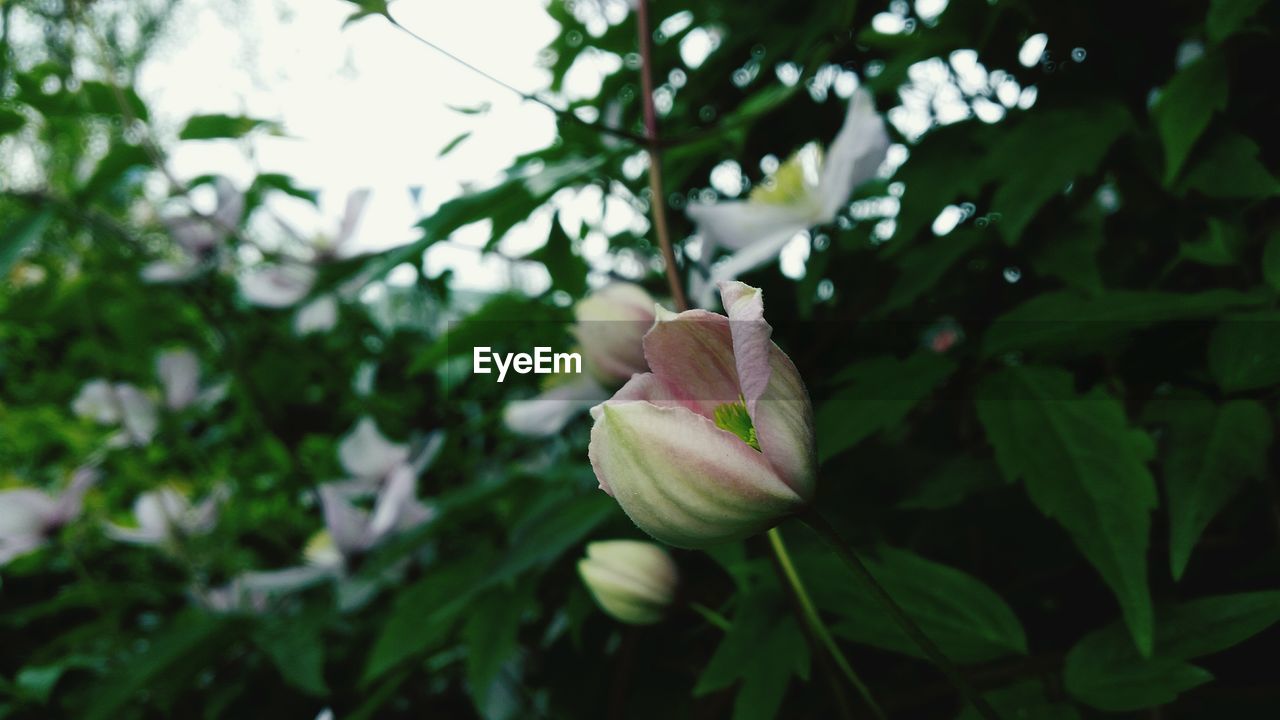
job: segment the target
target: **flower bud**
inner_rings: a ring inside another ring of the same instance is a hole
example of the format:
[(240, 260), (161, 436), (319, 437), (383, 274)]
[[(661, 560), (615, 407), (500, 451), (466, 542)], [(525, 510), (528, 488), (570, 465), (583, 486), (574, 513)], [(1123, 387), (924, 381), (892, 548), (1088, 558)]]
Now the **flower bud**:
[(576, 305), (575, 312), (577, 323), (574, 332), (581, 347), (587, 370), (607, 387), (614, 388), (630, 379), (633, 374), (648, 371), (641, 339), (654, 323), (655, 300), (638, 285), (627, 283), (613, 283), (591, 294)]
[(642, 343), (652, 372), (636, 375), (608, 401), (594, 408), (589, 457), (601, 488), (614, 497), (633, 522), (655, 538), (677, 547), (700, 548), (757, 534), (773, 526), (812, 499), (816, 466), (812, 410), (805, 386), (791, 360), (770, 340), (772, 329), (763, 319), (762, 292), (741, 283), (725, 282), (719, 288), (729, 317), (695, 309), (676, 315), (663, 310)]
[(618, 621), (629, 624), (652, 624), (659, 621), (672, 601), (678, 579), (678, 570), (671, 556), (657, 545), (642, 541), (615, 540), (590, 543), (587, 547), (587, 557), (579, 561), (578, 568), (580, 576), (598, 605), (609, 615)]

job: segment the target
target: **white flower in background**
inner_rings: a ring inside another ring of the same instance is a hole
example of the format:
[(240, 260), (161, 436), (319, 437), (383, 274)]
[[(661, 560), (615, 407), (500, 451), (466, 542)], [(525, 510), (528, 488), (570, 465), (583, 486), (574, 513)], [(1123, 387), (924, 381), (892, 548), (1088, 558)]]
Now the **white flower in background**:
[(161, 223), (168, 229), (177, 246), (177, 253), (173, 258), (150, 263), (142, 269), (141, 276), (145, 281), (155, 283), (168, 283), (185, 281), (198, 274), (207, 258), (223, 245), (231, 232), (239, 226), (245, 207), (245, 197), (228, 181), (220, 177), (216, 183), (217, 203), (214, 213), (204, 216), (194, 214), (161, 219)]
[(108, 523), (106, 529), (107, 535), (113, 539), (123, 542), (142, 545), (166, 545), (182, 538), (205, 534), (211, 531), (216, 523), (219, 506), (227, 497), (228, 491), (221, 487), (212, 492), (198, 504), (192, 504), (186, 494), (173, 487), (166, 486), (158, 490), (144, 493), (136, 499), (133, 508), (136, 527), (126, 527)]
[(200, 368), (198, 359), (194, 352), (185, 348), (180, 348), (162, 352), (155, 358), (156, 374), (161, 383), (166, 405), (170, 410), (177, 411), (187, 408), (196, 400), (199, 394)]
[[(353, 562), (388, 538), (420, 526), (432, 518), (433, 510), (416, 496), (417, 477), (432, 463), (443, 444), (443, 434), (433, 432), (412, 456), (407, 446), (393, 443), (380, 434), (372, 420), (363, 417), (339, 445), (339, 457), (344, 468), (354, 479), (322, 484), (318, 490), (325, 527), (310, 538), (303, 552), (306, 565), (271, 571), (246, 573), (243, 577), (244, 588), (274, 595), (291, 593), (327, 579), (339, 581), (339, 592), (346, 597), (345, 606), (356, 604), (374, 588), (367, 583), (356, 583), (349, 573)], [(372, 498), (372, 509), (366, 509), (367, 501)]]
[(217, 613), (240, 613), (261, 614), (268, 610), (268, 596), (263, 591), (247, 588), (243, 579), (238, 577), (219, 587), (206, 589), (195, 588), (192, 593), (197, 604), (209, 611)]
[[(343, 252), (353, 237), (369, 197), (369, 189), (358, 189), (349, 194), (343, 214), (333, 234), (319, 233), (309, 237), (281, 220), (276, 220), (286, 232), (310, 254), (307, 258), (289, 259), (248, 268), (239, 278), (240, 292), (249, 303), (267, 308), (282, 309), (295, 305), (310, 294), (318, 277), (315, 266), (344, 256)], [(314, 321), (321, 320), (320, 310), (313, 310), (310, 324), (313, 330), (326, 329)]]
[(295, 333), (299, 335), (306, 335), (318, 332), (327, 332), (335, 327), (337, 323), (339, 308), (337, 298), (332, 294), (325, 294), (307, 304), (298, 310), (294, 317), (293, 324)]
[(158, 411), (155, 401), (148, 395), (133, 385), (125, 383), (111, 383), (103, 379), (94, 379), (85, 384), (72, 402), (72, 410), (77, 416), (91, 420), (101, 425), (121, 425), (122, 431), (110, 441), (111, 446), (144, 445), (150, 442), (158, 427)]
[(0, 567), (16, 558), (44, 546), (56, 531), (78, 517), (82, 509), (84, 495), (98, 481), (100, 474), (95, 467), (83, 467), (75, 471), (66, 489), (56, 498), (43, 491), (31, 488), (17, 488), (0, 491)]
[(574, 308), (575, 324), (572, 331), (582, 350), (585, 374), (561, 381), (533, 398), (510, 402), (504, 410), (504, 423), (513, 433), (533, 437), (548, 437), (559, 433), (574, 417), (609, 398), (614, 390), (630, 379), (633, 374), (648, 371), (641, 340), (654, 323), (656, 302), (641, 286), (617, 281), (584, 297)]
[(710, 305), (718, 282), (730, 280), (773, 259), (796, 234), (811, 227), (832, 223), (857, 186), (872, 178), (884, 160), (890, 144), (883, 118), (875, 111), (873, 97), (864, 89), (858, 89), (851, 98), (843, 125), (826, 154), (816, 144), (807, 145), (785, 162), (773, 176), (771, 183), (755, 188), (748, 199), (689, 205), (687, 212), (706, 241), (701, 256), (705, 271), (717, 246), (734, 251), (726, 261), (710, 267), (709, 276), (704, 278), (695, 275), (693, 294), (702, 307)]

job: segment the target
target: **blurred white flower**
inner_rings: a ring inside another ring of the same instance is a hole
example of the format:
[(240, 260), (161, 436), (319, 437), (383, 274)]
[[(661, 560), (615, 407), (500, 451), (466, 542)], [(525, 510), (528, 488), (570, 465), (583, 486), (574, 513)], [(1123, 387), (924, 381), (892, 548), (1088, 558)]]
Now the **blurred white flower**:
[[(843, 125), (824, 157), (820, 148), (811, 144), (801, 149), (777, 170), (770, 182), (753, 190), (748, 200), (736, 200), (690, 205), (686, 211), (708, 243), (701, 254), (705, 270), (710, 267), (707, 277), (694, 276), (693, 293), (699, 305), (705, 307), (711, 304), (715, 289), (720, 281), (730, 280), (774, 258), (795, 235), (814, 226), (832, 223), (857, 186), (873, 177), (887, 155), (889, 140), (883, 119), (876, 111), (872, 97), (865, 89), (858, 89), (850, 100)], [(726, 261), (709, 266), (716, 245), (735, 251)]]
[(298, 310), (294, 317), (293, 325), (295, 333), (299, 335), (305, 335), (317, 332), (327, 332), (335, 327), (337, 323), (339, 310), (337, 298), (332, 294), (325, 294), (308, 303)]
[(128, 383), (111, 383), (103, 379), (94, 379), (85, 384), (72, 402), (72, 410), (77, 416), (91, 420), (101, 425), (122, 425), (122, 432), (110, 441), (113, 446), (132, 445), (144, 445), (150, 442), (158, 427), (158, 412), (155, 401), (143, 391)]
[(227, 237), (239, 226), (245, 205), (245, 196), (223, 177), (216, 182), (217, 202), (214, 212), (208, 215), (191, 214), (164, 218), (160, 221), (169, 231), (177, 247), (173, 258), (148, 263), (141, 271), (142, 280), (152, 283), (175, 283), (190, 279), (199, 273), (208, 257), (225, 243)]
[(387, 477), (396, 467), (405, 463), (410, 452), (407, 445), (393, 443), (381, 434), (376, 424), (371, 418), (363, 417), (340, 442), (338, 448), (339, 461), (348, 475), (362, 479), (381, 479)]
[(187, 408), (197, 399), (199, 392), (200, 370), (199, 361), (194, 352), (185, 348), (181, 348), (161, 352), (156, 359), (156, 373), (162, 385), (166, 406), (171, 410), (177, 411)]
[(142, 545), (167, 545), (178, 539), (209, 533), (216, 524), (219, 506), (226, 499), (227, 491), (221, 487), (212, 492), (198, 504), (193, 505), (185, 494), (175, 488), (167, 486), (157, 490), (144, 493), (135, 500), (133, 512), (137, 527), (126, 527), (107, 523), (106, 530), (108, 537), (123, 542)]
[(257, 265), (243, 272), (239, 278), (239, 289), (244, 298), (252, 304), (267, 308), (278, 309), (289, 307), (296, 304), (309, 294), (317, 278), (317, 273), (313, 267), (296, 261), (287, 261), (282, 263)]
[(82, 509), (84, 495), (98, 480), (101, 474), (95, 467), (83, 467), (76, 470), (66, 489), (56, 498), (43, 491), (31, 488), (17, 488), (0, 491), (0, 566), (47, 543), (54, 532), (78, 517)]
[(530, 399), (510, 402), (504, 410), (503, 419), (508, 429), (517, 434), (533, 437), (547, 437), (559, 433), (569, 421), (591, 407), (608, 399), (613, 393), (601, 385), (591, 376), (585, 374), (579, 377), (556, 386)]

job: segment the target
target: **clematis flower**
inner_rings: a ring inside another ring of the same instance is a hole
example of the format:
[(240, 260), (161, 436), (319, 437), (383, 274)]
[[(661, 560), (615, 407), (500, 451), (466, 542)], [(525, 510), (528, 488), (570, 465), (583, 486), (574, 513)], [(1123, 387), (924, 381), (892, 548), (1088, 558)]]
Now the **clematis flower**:
[(101, 473), (94, 467), (83, 467), (75, 471), (66, 489), (56, 497), (35, 488), (16, 488), (0, 491), (0, 566), (47, 544), (55, 532), (78, 517), (82, 509), (84, 495), (98, 480)]
[(114, 540), (131, 544), (157, 546), (168, 545), (183, 538), (206, 534), (213, 529), (217, 521), (219, 505), (227, 499), (228, 491), (221, 487), (212, 492), (200, 502), (193, 505), (185, 493), (172, 486), (167, 486), (157, 490), (143, 493), (134, 502), (133, 511), (136, 527), (129, 527), (108, 523), (106, 527), (106, 534)]
[(375, 421), (367, 417), (359, 419), (354, 427), (339, 443), (338, 452), (340, 464), (349, 475), (363, 480), (380, 480), (388, 476), (398, 467), (406, 464), (409, 454), (409, 446), (391, 442), (380, 432)]
[(228, 181), (221, 178), (216, 182), (217, 204), (214, 212), (207, 216), (191, 215), (164, 218), (160, 221), (168, 230), (177, 247), (174, 257), (149, 263), (141, 271), (142, 279), (152, 283), (170, 283), (188, 280), (200, 272), (208, 258), (224, 243), (231, 230), (239, 226), (245, 207), (245, 197)]
[(578, 562), (578, 572), (592, 596), (605, 613), (622, 623), (643, 625), (656, 623), (662, 618), (673, 599), (678, 579), (678, 568), (667, 552), (653, 543), (629, 540), (614, 540), (589, 543), (587, 547), (587, 557)]
[[(333, 234), (319, 233), (309, 237), (281, 220), (276, 220), (286, 232), (309, 253), (309, 257), (295, 257), (250, 268), (240, 275), (239, 284), (241, 294), (250, 304), (273, 309), (291, 308), (310, 294), (318, 277), (317, 266), (341, 258), (354, 235), (369, 197), (369, 189), (360, 189), (349, 194), (344, 211)], [(331, 316), (336, 322), (336, 313), (328, 313), (327, 308), (309, 307), (310, 317), (294, 319), (306, 332), (329, 329), (333, 325), (323, 323)]]
[(544, 437), (557, 434), (576, 416), (609, 397), (610, 391), (630, 379), (634, 374), (647, 371), (641, 339), (653, 324), (656, 304), (653, 298), (639, 285), (619, 282), (608, 285), (588, 295), (575, 306), (575, 325), (572, 331), (581, 348), (586, 374), (557, 384), (534, 398), (509, 403), (504, 411), (504, 423), (513, 432), (530, 437)]
[(678, 547), (699, 548), (756, 534), (769, 528), (807, 503), (813, 497), (816, 466), (812, 410), (805, 386), (791, 360), (770, 340), (772, 330), (763, 317), (762, 291), (735, 281), (720, 284), (721, 297), (729, 317), (703, 310), (690, 310), (677, 315), (661, 309), (655, 326), (644, 336), (643, 345), (652, 372), (635, 376), (609, 400), (594, 408), (589, 457), (601, 488), (612, 496), (636, 525), (659, 540)]
[(112, 446), (133, 445), (145, 445), (150, 442), (158, 427), (158, 411), (154, 400), (140, 389), (128, 383), (112, 383), (103, 379), (93, 379), (83, 386), (72, 403), (72, 410), (77, 416), (91, 420), (100, 425), (121, 425), (121, 432), (109, 441)]
[(181, 348), (162, 352), (155, 358), (156, 374), (161, 383), (167, 408), (174, 411), (179, 411), (193, 405), (199, 394), (200, 370), (198, 357), (189, 349)]
[(815, 144), (804, 147), (784, 163), (775, 174), (771, 184), (756, 187), (748, 199), (689, 205), (687, 212), (704, 238), (702, 262), (709, 267), (715, 248), (724, 247), (734, 252), (727, 260), (710, 267), (708, 280), (695, 276), (693, 294), (702, 307), (710, 304), (712, 290), (719, 282), (732, 279), (773, 259), (796, 234), (811, 227), (832, 223), (857, 186), (872, 178), (887, 154), (889, 139), (883, 119), (875, 110), (872, 96), (864, 89), (859, 89), (850, 100), (843, 125), (825, 156)]

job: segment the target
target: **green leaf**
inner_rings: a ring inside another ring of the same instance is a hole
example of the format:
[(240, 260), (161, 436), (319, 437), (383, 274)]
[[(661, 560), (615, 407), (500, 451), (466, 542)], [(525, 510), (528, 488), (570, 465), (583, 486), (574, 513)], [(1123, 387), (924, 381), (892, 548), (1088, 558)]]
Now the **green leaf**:
[[(902, 247), (910, 247), (910, 243), (921, 230), (928, 227), (947, 205), (966, 195), (976, 195), (987, 178), (983, 160), (988, 154), (986, 125), (970, 122), (943, 127), (928, 134), (910, 151), (910, 157), (894, 175), (894, 180), (905, 183), (895, 227), (894, 242), (885, 245), (885, 253), (892, 254)], [(953, 241), (961, 238), (948, 236)]]
[(446, 156), (454, 150), (472, 135), (472, 131), (467, 131), (460, 134), (448, 142), (439, 152), (437, 156), (438, 158)]
[(708, 662), (693, 691), (695, 696), (700, 696), (741, 682), (734, 706), (733, 720), (768, 720), (777, 717), (791, 677), (808, 678), (810, 661), (808, 648), (803, 633), (779, 595), (772, 591), (756, 590), (740, 598), (740, 608), (733, 618), (733, 624)]
[(1148, 659), (1139, 657), (1125, 638), (1123, 628), (1115, 624), (1086, 635), (1067, 655), (1064, 672), (1066, 690), (1076, 698), (1094, 707), (1108, 711), (1129, 711), (1171, 702), (1182, 692), (1211, 680), (1213, 675), (1185, 661), (1227, 649), (1259, 633), (1280, 620), (1280, 590), (1207, 597), (1159, 609), (1154, 655)]
[(280, 125), (273, 121), (241, 116), (218, 114), (210, 114), (190, 117), (179, 135), (180, 140), (204, 140), (238, 138), (243, 137), (256, 130), (263, 129), (273, 133), (280, 133)]
[(886, 313), (912, 304), (922, 295), (930, 290), (958, 261), (991, 236), (973, 229), (965, 228), (932, 240), (923, 246), (913, 247), (902, 254), (897, 261), (899, 276), (879, 312)]
[[(1018, 618), (1000, 596), (979, 580), (959, 570), (930, 560), (905, 550), (882, 546), (863, 558), (874, 576), (907, 613), (950, 659), (962, 663), (977, 663), (1027, 653), (1026, 637)], [(797, 553), (797, 563), (820, 608), (841, 618), (832, 628), (833, 633), (853, 641), (920, 658), (924, 657), (918, 647), (885, 611), (879, 599), (854, 579), (842, 563), (828, 553)]]
[[(1001, 689), (984, 691), (983, 696), (992, 706), (1002, 718), (1013, 720), (1080, 720), (1081, 714), (1069, 703), (1050, 699), (1043, 684), (1036, 681), (1027, 681)], [(981, 716), (971, 705), (967, 705), (955, 720), (982, 720)]]
[[(1008, 245), (1017, 243), (1027, 225), (1047, 201), (1063, 192), (1077, 178), (1095, 171), (1112, 145), (1132, 124), (1131, 116), (1120, 103), (1100, 102), (1090, 106), (1029, 112), (1015, 127), (1007, 131), (988, 157), (988, 166), (993, 176), (1000, 178), (1000, 183), (993, 197), (991, 210), (1002, 215), (997, 227)], [(1062, 152), (1063, 147), (1071, 148), (1071, 152)]]
[(1077, 394), (1071, 374), (1061, 369), (1042, 367), (1015, 367), (1000, 370), (983, 380), (976, 395), (977, 410), (1006, 479), (1024, 481), (1032, 501), (1046, 515), (1061, 523), (1116, 596), (1135, 642), (1143, 655), (1150, 655), (1153, 639), (1151, 599), (1147, 579), (1147, 551), (1152, 509), (1157, 505), (1156, 487), (1147, 466), (1155, 451), (1148, 434), (1129, 427), (1122, 405), (1099, 388), (1085, 395)]
[(586, 262), (573, 251), (571, 239), (562, 227), (557, 213), (552, 220), (547, 240), (544, 246), (529, 254), (526, 259), (542, 263), (547, 269), (552, 279), (552, 288), (566, 292), (576, 298), (586, 293), (589, 268)]
[(1238, 224), (1213, 218), (1208, 220), (1208, 235), (1199, 241), (1184, 243), (1180, 248), (1180, 257), (1209, 266), (1222, 267), (1238, 263), (1240, 247), (1244, 244), (1243, 228)]
[(1280, 383), (1280, 311), (1267, 311), (1224, 318), (1214, 329), (1209, 339), (1208, 358), (1209, 368), (1215, 380), (1224, 391), (1231, 392), (1268, 388)]
[(22, 113), (6, 108), (0, 107), (0, 136), (15, 132), (23, 127), (26, 122), (26, 118)]
[(361, 19), (372, 16), (379, 16), (390, 17), (389, 13), (388, 0), (346, 0), (360, 8), (346, 19), (343, 26), (345, 27)]
[(1243, 27), (1246, 21), (1250, 19), (1268, 0), (1210, 0), (1208, 13), (1206, 19), (1206, 29), (1209, 40), (1214, 43), (1219, 43)]
[(617, 503), (604, 492), (593, 492), (586, 494), (569, 496), (565, 501), (553, 504), (518, 524), (512, 532), (511, 545), (506, 555), (493, 572), (493, 581), (506, 581), (535, 566), (544, 566), (558, 559), (566, 550), (582, 541), (587, 535), (618, 511)]
[(313, 205), (318, 203), (318, 191), (299, 187), (289, 175), (278, 173), (262, 173), (255, 178), (245, 195), (264, 195), (267, 190), (274, 190), (305, 201)]
[(78, 193), (78, 197), (83, 200), (92, 200), (100, 198), (114, 189), (121, 183), (131, 177), (131, 173), (136, 169), (150, 167), (152, 163), (152, 157), (143, 146), (120, 142), (113, 145), (95, 168), (93, 173)]
[(956, 505), (970, 496), (1005, 485), (992, 462), (965, 455), (959, 455), (948, 460), (937, 472), (925, 479), (915, 491), (898, 504), (899, 508), (913, 510), (940, 510)]
[(1280, 232), (1274, 232), (1268, 240), (1265, 246), (1262, 258), (1262, 273), (1265, 280), (1273, 289), (1280, 290)]
[(1103, 292), (1103, 285), (1097, 262), (1097, 253), (1104, 243), (1103, 221), (1102, 216), (1095, 208), (1075, 216), (1061, 225), (1052, 229), (1039, 251), (1032, 259), (1032, 266), (1040, 273), (1058, 278), (1069, 287), (1089, 295), (1096, 295)]
[(1219, 135), (1201, 152), (1197, 154), (1178, 187), (1179, 192), (1195, 190), (1208, 197), (1217, 198), (1237, 198), (1258, 199), (1270, 197), (1280, 193), (1280, 184), (1258, 157), (1259, 147), (1252, 139), (1236, 132), (1227, 132)]
[(820, 460), (824, 461), (855, 445), (872, 434), (897, 425), (912, 409), (950, 376), (955, 368), (954, 362), (936, 353), (918, 352), (902, 361), (888, 356), (880, 356), (854, 364), (840, 373), (833, 382), (844, 385), (826, 400), (818, 409), (815, 420)]
[(1166, 424), (1168, 433), (1165, 445), (1164, 479), (1170, 519), (1170, 561), (1173, 578), (1180, 580), (1197, 540), (1211, 520), (1239, 491), (1247, 481), (1264, 477), (1273, 430), (1271, 420), (1264, 407), (1254, 401), (1236, 400), (1217, 407), (1205, 397), (1193, 392), (1183, 391), (1170, 396), (1157, 398), (1145, 410), (1145, 421)]
[(492, 108), (492, 103), (485, 102), (475, 106), (459, 106), (446, 104), (446, 107), (451, 110), (466, 115), (483, 115), (488, 113)]
[(1018, 350), (1048, 350), (1077, 349), (1087, 344), (1112, 343), (1119, 336), (1137, 329), (1164, 322), (1212, 317), (1232, 308), (1245, 308), (1266, 302), (1266, 297), (1229, 290), (1211, 290), (1198, 293), (1181, 293), (1134, 291), (1114, 291), (1091, 297), (1072, 291), (1056, 291), (1038, 295), (995, 320), (984, 335), (982, 347), (984, 355), (991, 356)]
[(325, 617), (319, 613), (312, 612), (303, 616), (275, 621), (268, 620), (253, 631), (253, 642), (267, 654), (284, 680), (294, 687), (312, 696), (326, 696), (329, 691), (324, 678), (325, 644), (322, 636)]
[(431, 568), (426, 577), (400, 592), (374, 645), (360, 682), (365, 688), (404, 661), (423, 654), (445, 639), (470, 606), (472, 600), (489, 582), (489, 568), (493, 560), (492, 552), (472, 552), (447, 564)]
[(1165, 87), (1151, 112), (1165, 152), (1165, 167), (1164, 182), (1167, 187), (1176, 179), (1192, 148), (1206, 128), (1215, 113), (1225, 109), (1227, 100), (1228, 78), (1226, 63), (1218, 53), (1209, 52), (1197, 60), (1179, 69)]
[(0, 277), (7, 277), (10, 269), (27, 247), (40, 240), (53, 218), (53, 213), (49, 210), (32, 211), (9, 224), (0, 235)]
[(518, 652), (518, 633), (522, 616), (529, 602), (534, 583), (524, 581), (514, 592), (509, 588), (499, 588), (489, 592), (472, 605), (463, 633), (467, 654), (467, 676), (470, 693), (477, 709), (483, 717), (495, 716), (490, 707), (493, 685), (503, 664)]

